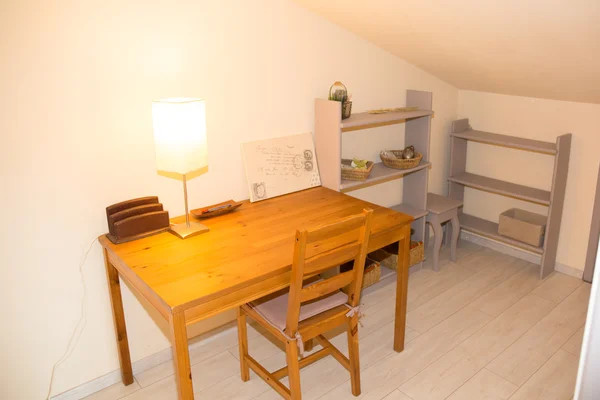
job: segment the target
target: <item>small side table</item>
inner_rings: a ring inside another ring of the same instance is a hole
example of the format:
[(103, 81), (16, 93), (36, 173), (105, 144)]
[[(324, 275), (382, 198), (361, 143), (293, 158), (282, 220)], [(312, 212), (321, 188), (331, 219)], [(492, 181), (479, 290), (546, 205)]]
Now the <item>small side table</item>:
[[(450, 256), (452, 261), (456, 261), (456, 251), (460, 230), (460, 226), (458, 218), (458, 208), (462, 206), (463, 202), (459, 200), (450, 199), (433, 193), (428, 193), (427, 198), (427, 210), (429, 213), (426, 218), (426, 222), (430, 224), (434, 232), (433, 267), (434, 271), (439, 271), (439, 254), (443, 238), (442, 223), (451, 222), (452, 226), (452, 236), (450, 239), (450, 244), (451, 252)], [(429, 235), (426, 231), (425, 239), (427, 243)]]

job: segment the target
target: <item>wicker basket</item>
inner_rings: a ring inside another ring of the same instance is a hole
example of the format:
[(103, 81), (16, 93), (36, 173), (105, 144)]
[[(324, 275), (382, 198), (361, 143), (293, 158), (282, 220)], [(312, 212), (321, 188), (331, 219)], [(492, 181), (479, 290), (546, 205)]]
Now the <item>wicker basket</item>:
[[(356, 168), (348, 169), (341, 168), (341, 178), (344, 180), (362, 181), (366, 180), (369, 176), (374, 165), (373, 161), (367, 161), (367, 169), (360, 169)], [(346, 159), (342, 159), (341, 164), (350, 166), (353, 160)]]
[(424, 243), (422, 242), (418, 242), (412, 241), (411, 244), (410, 255), (409, 266), (412, 266), (424, 260)]
[[(380, 262), (384, 266), (397, 271), (398, 260), (397, 251), (397, 244), (385, 247), (369, 254), (369, 258)], [(409, 266), (412, 266), (424, 260), (424, 246), (423, 242), (419, 242), (411, 241), (411, 246), (409, 258)]]
[(353, 101), (346, 101), (342, 103), (342, 119), (346, 119), (350, 117), (351, 116), (352, 102)]
[(414, 158), (410, 159), (401, 159), (403, 150), (391, 150), (391, 152), (401, 158), (391, 158), (385, 157), (380, 154), (380, 157), (385, 166), (396, 169), (409, 169), (418, 166), (423, 156), (421, 153), (416, 152)]
[(367, 259), (367, 264), (364, 271), (362, 287), (365, 288), (379, 282), (381, 275), (381, 270), (380, 263), (371, 259)]
[[(370, 258), (366, 258), (365, 267), (363, 275), (363, 282), (362, 287), (364, 288), (372, 285), (376, 283), (380, 280), (381, 274), (381, 268), (379, 262)], [(346, 272), (352, 270), (353, 266), (353, 261), (340, 265), (340, 272)]]

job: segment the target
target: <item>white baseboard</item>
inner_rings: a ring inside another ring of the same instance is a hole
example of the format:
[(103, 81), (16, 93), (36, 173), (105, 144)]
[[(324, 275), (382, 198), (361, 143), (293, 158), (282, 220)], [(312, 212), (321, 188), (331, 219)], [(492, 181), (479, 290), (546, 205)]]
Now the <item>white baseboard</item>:
[[(121, 381), (121, 377), (120, 368), (105, 375), (83, 384), (72, 389), (52, 397), (51, 400), (78, 400), (90, 395), (105, 388)], [(137, 374), (149, 369), (166, 361), (172, 359), (172, 348), (167, 348), (142, 359), (132, 363), (133, 373)]]
[(557, 262), (555, 265), (555, 271), (560, 272), (567, 275), (572, 276), (579, 279), (583, 279), (583, 271), (567, 265), (566, 264), (562, 264)]
[[(541, 263), (541, 256), (503, 243), (498, 242), (489, 238), (477, 235), (470, 232), (462, 231), (460, 237), (463, 239), (497, 251), (538, 265)], [(580, 279), (583, 277), (583, 271), (573, 267), (556, 262), (555, 265), (555, 271)]]
[[(121, 381), (121, 377), (120, 368), (105, 375), (92, 380), (60, 394), (51, 397), (51, 400), (78, 400), (83, 398)], [(133, 375), (138, 374), (162, 363), (173, 359), (172, 348), (170, 347), (132, 363)], [(206, 335), (202, 335), (202, 339), (194, 342), (189, 345), (190, 350), (208, 342), (212, 341), (232, 330), (238, 329), (234, 324), (229, 323), (210, 334)]]

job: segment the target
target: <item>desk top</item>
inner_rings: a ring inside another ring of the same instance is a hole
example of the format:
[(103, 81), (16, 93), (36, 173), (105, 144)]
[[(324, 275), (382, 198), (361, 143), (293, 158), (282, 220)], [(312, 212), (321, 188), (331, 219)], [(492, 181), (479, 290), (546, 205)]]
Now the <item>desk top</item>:
[[(202, 221), (211, 231), (183, 240), (167, 232), (123, 244), (113, 244), (103, 234), (98, 240), (106, 250), (111, 263), (141, 291), (158, 295), (164, 305), (174, 312), (186, 309), (240, 289), (247, 285), (287, 272), (291, 269), (295, 230), (333, 221), (344, 216), (360, 213), (365, 207), (373, 208), (372, 238), (403, 226), (414, 219), (410, 216), (345, 195), (323, 187), (318, 187), (255, 203), (245, 202), (234, 212)], [(174, 221), (181, 221), (183, 217), (179, 217)], [(369, 247), (369, 252), (377, 249)]]

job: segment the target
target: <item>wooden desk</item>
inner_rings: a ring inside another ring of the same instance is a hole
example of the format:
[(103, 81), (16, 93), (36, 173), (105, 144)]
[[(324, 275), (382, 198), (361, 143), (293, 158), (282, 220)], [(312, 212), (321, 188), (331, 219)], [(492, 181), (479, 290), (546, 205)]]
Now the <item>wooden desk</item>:
[(104, 235), (98, 239), (104, 250), (123, 384), (127, 385), (134, 382), (120, 288), (120, 279), (125, 280), (130, 288), (150, 303), (169, 322), (173, 344), (176, 374), (180, 399), (194, 399), (186, 327), (203, 319), (289, 286), (293, 246), (293, 240), (296, 229), (333, 221), (341, 217), (361, 212), (367, 206), (374, 210), (373, 226), (369, 247), (369, 252), (395, 242), (400, 242), (400, 253), (397, 280), (394, 350), (403, 351), (405, 327), (411, 217), (322, 187), (319, 187), (256, 203), (245, 202), (236, 212), (204, 221), (211, 231), (184, 241), (169, 233), (165, 233), (118, 245), (112, 244)]

